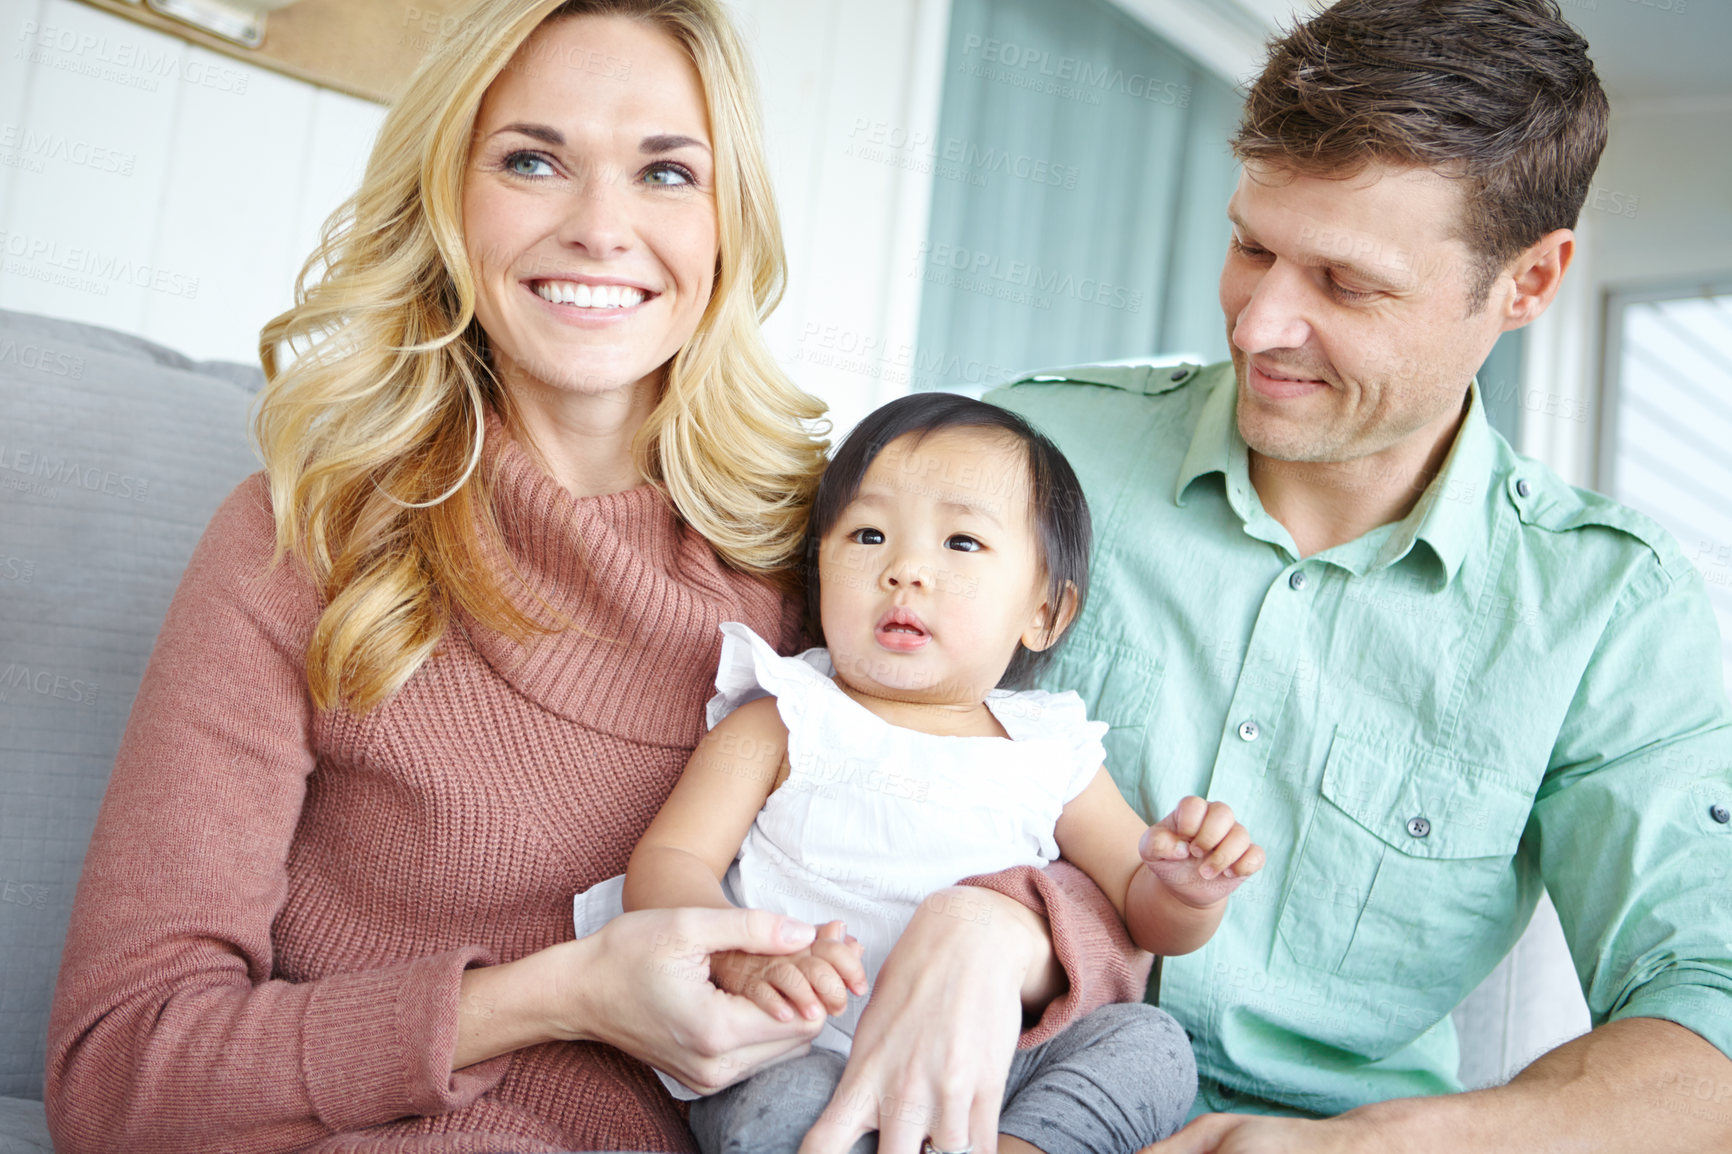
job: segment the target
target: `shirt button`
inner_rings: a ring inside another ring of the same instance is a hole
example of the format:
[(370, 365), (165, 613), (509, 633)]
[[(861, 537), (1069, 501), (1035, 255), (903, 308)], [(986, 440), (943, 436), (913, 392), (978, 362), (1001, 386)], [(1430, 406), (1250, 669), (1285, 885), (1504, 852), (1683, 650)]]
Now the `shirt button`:
[(1183, 381), (1188, 374), (1188, 369), (1182, 368), (1175, 368), (1171, 373), (1170, 380), (1174, 382)]
[(1717, 803), (1711, 806), (1709, 812), (1714, 821), (1721, 824), (1732, 822), (1732, 810), (1725, 805)]
[(1250, 743), (1258, 738), (1260, 731), (1258, 724), (1253, 720), (1245, 720), (1238, 728), (1238, 733), (1242, 740)]
[(1518, 495), (1523, 498), (1529, 497), (1531, 493), (1531, 485), (1525, 478), (1516, 480), (1516, 491)]
[(1409, 820), (1406, 827), (1410, 835), (1416, 838), (1426, 838), (1431, 831), (1431, 823), (1424, 816), (1416, 816)]
[(1308, 586), (1308, 578), (1303, 571), (1295, 571), (1290, 575), (1288, 584), (1293, 591), (1302, 591)]

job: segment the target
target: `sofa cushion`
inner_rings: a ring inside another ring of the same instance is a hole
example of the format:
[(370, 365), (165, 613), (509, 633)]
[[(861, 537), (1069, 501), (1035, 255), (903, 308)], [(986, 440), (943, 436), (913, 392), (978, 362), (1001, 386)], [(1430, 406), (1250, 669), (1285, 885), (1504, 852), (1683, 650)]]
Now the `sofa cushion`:
[(0, 1154), (53, 1154), (53, 1147), (47, 1128), (43, 1103), (37, 1100), (6, 1097), (0, 1097)]
[(41, 1099), (47, 1016), (71, 905), (91, 830), (138, 682), (182, 570), (209, 517), (226, 494), (258, 466), (246, 438), (247, 407), (263, 376), (255, 366), (197, 362), (141, 339), (86, 325), (0, 310), (0, 1096)]

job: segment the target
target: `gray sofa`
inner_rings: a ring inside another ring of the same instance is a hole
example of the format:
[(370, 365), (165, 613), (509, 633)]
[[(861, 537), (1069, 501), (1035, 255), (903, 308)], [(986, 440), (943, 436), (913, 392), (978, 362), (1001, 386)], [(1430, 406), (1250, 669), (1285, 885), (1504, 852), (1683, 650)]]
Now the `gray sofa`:
[(263, 376), (255, 366), (195, 362), (145, 340), (90, 326), (0, 310), (0, 1152), (51, 1150), (41, 1111), (47, 1013), (84, 851), (139, 679), (185, 562), (215, 507), (240, 480), (258, 467), (245, 438), (247, 407)]
[[(0, 1153), (51, 1150), (41, 1108), (47, 1016), (70, 909), (90, 831), (140, 676), (182, 569), (210, 514), (235, 484), (258, 467), (245, 439), (247, 408), (262, 376), (256, 367), (191, 360), (145, 340), (95, 327), (0, 310)], [(1463, 1032), (1462, 1075), (1469, 1086), (1494, 1083), (1550, 1044), (1586, 1028), (1587, 1019), (1555, 918), (1545, 906), (1514, 955), (1456, 1013)]]

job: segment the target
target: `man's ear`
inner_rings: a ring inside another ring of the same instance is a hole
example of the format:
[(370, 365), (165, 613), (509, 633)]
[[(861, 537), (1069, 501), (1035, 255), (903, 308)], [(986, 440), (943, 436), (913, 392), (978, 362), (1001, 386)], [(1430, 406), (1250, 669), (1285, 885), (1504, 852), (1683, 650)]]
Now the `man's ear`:
[(1556, 297), (1574, 252), (1574, 232), (1568, 229), (1557, 229), (1545, 235), (1521, 253), (1508, 269), (1506, 276), (1514, 282), (1514, 294), (1504, 302), (1504, 331), (1521, 328), (1539, 317)]
[(1021, 637), (1022, 645), (1032, 651), (1043, 651), (1057, 642), (1072, 623), (1076, 614), (1077, 602), (1077, 588), (1074, 582), (1066, 581), (1056, 614), (1053, 610), (1050, 600), (1043, 600), (1036, 610), (1032, 621)]

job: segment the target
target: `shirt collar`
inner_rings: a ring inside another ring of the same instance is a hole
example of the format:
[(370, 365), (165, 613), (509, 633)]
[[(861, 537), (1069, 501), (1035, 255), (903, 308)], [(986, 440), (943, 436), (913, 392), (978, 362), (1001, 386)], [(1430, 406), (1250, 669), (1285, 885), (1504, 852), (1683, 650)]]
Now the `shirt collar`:
[[(1408, 555), (1417, 541), (1425, 543), (1443, 568), (1443, 586), (1452, 582), (1473, 542), (1483, 531), (1485, 493), (1494, 463), (1493, 433), (1486, 418), (1477, 379), (1470, 384), (1468, 409), (1445, 463), (1406, 518), (1318, 555), (1358, 574), (1390, 566)], [(1236, 426), (1236, 376), (1230, 364), (1205, 403), (1176, 480), (1174, 503), (1182, 506), (1191, 483), (1203, 476), (1218, 472), (1224, 479), (1228, 501), (1249, 533), (1295, 553), (1289, 534), (1268, 516), (1248, 479), (1248, 449)]]

